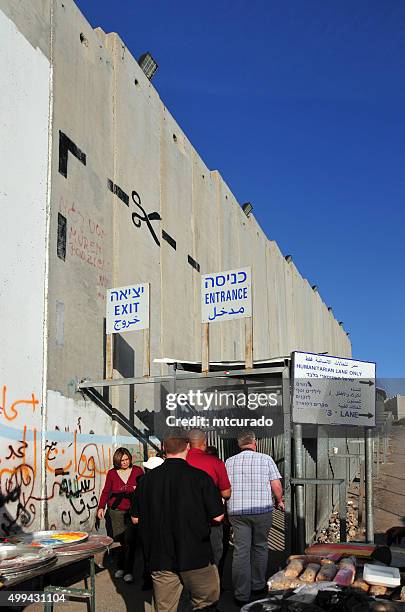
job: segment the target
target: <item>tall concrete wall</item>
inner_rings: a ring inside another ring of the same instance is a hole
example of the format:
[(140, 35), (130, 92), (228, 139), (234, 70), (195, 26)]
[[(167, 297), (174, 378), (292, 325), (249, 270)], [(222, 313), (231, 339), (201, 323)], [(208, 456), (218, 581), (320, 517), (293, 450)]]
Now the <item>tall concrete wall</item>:
[[(143, 281), (151, 284), (151, 373), (158, 376), (165, 370), (152, 359), (168, 357), (191, 361), (201, 360), (200, 289), (202, 274), (243, 266), (253, 267), (254, 360), (287, 355), (294, 349), (350, 356), (351, 348), (347, 336), (322, 301), (292, 263), (287, 264), (276, 243), (265, 236), (253, 215), (247, 218), (219, 173), (208, 169), (118, 36), (92, 29), (71, 0), (53, 0), (36, 2), (0, 0), (1, 34), (8, 50), (0, 76), (3, 91), (16, 91), (6, 102), (5, 140), (0, 145), (8, 175), (5, 189), (0, 189), (8, 216), (1, 245), (8, 272), (1, 280), (2, 306), (8, 304), (0, 325), (7, 356), (0, 368), (0, 389), (6, 386), (9, 414), (17, 413), (12, 424), (7, 421), (7, 407), (1, 411), (2, 427), (13, 427), (13, 439), (8, 429), (1, 429), (0, 455), (8, 467), (2, 472), (2, 493), (26, 472), (36, 469), (27, 495), (17, 497), (30, 525), (38, 525), (39, 508), (43, 508), (42, 526), (91, 528), (98, 497), (115, 443), (128, 444), (140, 460), (140, 445), (98, 407), (75, 392), (81, 378), (104, 378), (104, 326), (106, 289)], [(229, 321), (210, 325), (210, 356), (213, 361), (244, 359), (244, 321)], [(115, 368), (122, 376), (143, 375), (143, 333), (124, 333), (117, 346)], [(131, 422), (135, 401), (137, 410), (153, 407), (153, 385), (144, 385), (135, 395), (128, 388), (112, 392), (112, 403)], [(19, 467), (6, 457), (17, 449), (9, 450), (9, 439), (23, 440), (24, 452)], [(158, 212), (162, 221), (139, 222), (135, 216)], [(15, 400), (30, 401), (33, 393), (39, 404), (14, 405)], [(21, 522), (16, 503), (5, 508)], [(200, 272), (190, 265), (189, 256), (199, 264)], [(172, 238), (171, 243), (162, 237), (164, 232)]]

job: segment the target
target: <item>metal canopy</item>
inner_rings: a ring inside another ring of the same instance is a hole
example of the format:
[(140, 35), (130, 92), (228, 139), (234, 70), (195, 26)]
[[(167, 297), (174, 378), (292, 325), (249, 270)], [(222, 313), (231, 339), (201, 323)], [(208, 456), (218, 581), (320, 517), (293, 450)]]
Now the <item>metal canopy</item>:
[(216, 378), (248, 377), (275, 374), (281, 374), (287, 366), (285, 362), (282, 366), (278, 360), (276, 363), (281, 365), (276, 365), (272, 367), (258, 367), (250, 369), (231, 369), (232, 366), (228, 369), (220, 371), (211, 371), (206, 373), (194, 372), (176, 369), (177, 362), (173, 363), (173, 373), (163, 376), (152, 376), (128, 378), (93, 380), (84, 380), (78, 383), (77, 387), (78, 391), (86, 389), (98, 387), (108, 387), (138, 384), (145, 384), (167, 382), (173, 381), (174, 377), (177, 380), (186, 380)]

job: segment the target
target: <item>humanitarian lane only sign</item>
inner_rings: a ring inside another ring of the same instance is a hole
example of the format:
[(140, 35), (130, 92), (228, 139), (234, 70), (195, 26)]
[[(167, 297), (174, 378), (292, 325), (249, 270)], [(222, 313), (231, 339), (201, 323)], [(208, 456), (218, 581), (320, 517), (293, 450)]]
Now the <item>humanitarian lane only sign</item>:
[(293, 352), (293, 422), (298, 423), (356, 426), (375, 426), (375, 409), (376, 403), (375, 382), (376, 368), (375, 363), (325, 355), (299, 352)]
[(106, 323), (106, 334), (121, 333), (149, 328), (149, 283), (138, 284), (107, 290)]
[(225, 271), (220, 273), (206, 274), (201, 277), (202, 287), (202, 323), (209, 323), (248, 317), (252, 317), (251, 267)]

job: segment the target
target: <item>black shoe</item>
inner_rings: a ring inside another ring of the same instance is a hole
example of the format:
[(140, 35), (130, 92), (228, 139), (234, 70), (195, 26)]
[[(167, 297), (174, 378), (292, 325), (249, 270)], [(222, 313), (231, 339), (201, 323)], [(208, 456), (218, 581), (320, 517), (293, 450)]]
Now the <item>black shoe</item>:
[(252, 590), (251, 593), (254, 596), (267, 595), (268, 593), (268, 588), (266, 587), (264, 587), (261, 589)]

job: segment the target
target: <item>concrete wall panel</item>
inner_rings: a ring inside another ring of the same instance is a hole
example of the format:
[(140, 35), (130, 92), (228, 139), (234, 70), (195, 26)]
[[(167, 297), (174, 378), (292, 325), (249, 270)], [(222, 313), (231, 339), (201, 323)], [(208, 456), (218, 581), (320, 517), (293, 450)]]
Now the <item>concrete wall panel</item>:
[[(4, 532), (9, 534), (16, 522), (30, 528), (39, 527), (43, 497), (41, 487), (41, 415), (43, 402), (45, 311), (47, 228), (47, 194), (50, 63), (40, 48), (33, 46), (6, 15), (0, 10), (0, 36), (3, 51), (0, 55), (0, 114), (1, 118), (0, 163), (2, 178), (0, 193), (0, 205), (3, 220), (0, 226), (1, 275), (0, 282), (0, 329), (1, 345), (0, 368), (0, 492), (6, 499), (10, 494), (14, 499), (1, 509), (0, 523)], [(27, 15), (32, 16), (28, 8)]]
[[(216, 178), (212, 174), (198, 155), (196, 151), (193, 151), (193, 213), (192, 217), (193, 249), (192, 257), (200, 264), (200, 274), (195, 272), (196, 278), (194, 300), (195, 304), (194, 315), (194, 332), (197, 345), (197, 361), (201, 361), (201, 275), (207, 274), (220, 269), (220, 253), (217, 247), (219, 240), (219, 224), (216, 193)], [(212, 361), (219, 361), (221, 357), (221, 339), (220, 326), (212, 325), (210, 329), (210, 357)]]

